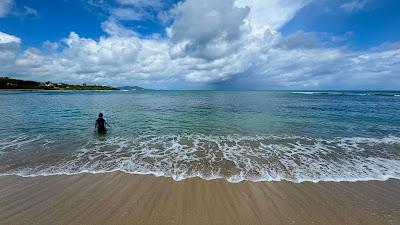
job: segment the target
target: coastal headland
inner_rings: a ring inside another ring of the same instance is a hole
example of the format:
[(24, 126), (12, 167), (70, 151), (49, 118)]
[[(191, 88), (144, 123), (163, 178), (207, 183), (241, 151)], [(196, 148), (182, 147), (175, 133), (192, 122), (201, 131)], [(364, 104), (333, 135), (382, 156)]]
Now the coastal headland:
[(61, 82), (58, 83), (49, 81), (45, 82), (30, 81), (24, 80), (14, 79), (7, 77), (0, 77), (0, 91), (27, 91), (50, 90), (118, 90), (120, 89), (109, 86), (93, 85), (81, 84), (83, 85), (61, 83)]

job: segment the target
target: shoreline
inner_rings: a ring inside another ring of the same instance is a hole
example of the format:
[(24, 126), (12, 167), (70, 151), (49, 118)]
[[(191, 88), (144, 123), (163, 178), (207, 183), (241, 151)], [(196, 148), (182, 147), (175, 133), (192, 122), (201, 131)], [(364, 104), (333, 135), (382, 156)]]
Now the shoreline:
[(81, 90), (75, 89), (77, 90), (69, 89), (37, 89), (0, 89), (0, 92), (24, 92), (45, 91), (77, 91), (122, 91), (120, 90), (108, 90), (104, 89), (88, 90)]
[(39, 89), (0, 89), (0, 92), (8, 92), (6, 91), (15, 92), (19, 91), (24, 92), (39, 91), (51, 91), (53, 90)]
[(219, 181), (226, 182), (232, 184), (236, 184), (244, 182), (253, 183), (273, 183), (284, 182), (296, 184), (309, 183), (315, 184), (322, 183), (343, 183), (374, 182), (384, 182), (392, 180), (398, 180), (400, 183), (400, 178), (392, 176), (386, 176), (381, 178), (377, 178), (371, 177), (365, 178), (329, 179), (331, 178), (317, 180), (313, 180), (305, 178), (300, 180), (291, 180), (286, 178), (270, 179), (272, 180), (262, 179), (234, 179), (232, 180), (225, 177), (219, 176), (206, 177), (204, 176), (191, 176), (177, 179), (171, 176), (164, 175), (160, 175), (154, 172), (143, 173), (139, 172), (130, 172), (120, 169), (110, 170), (111, 171), (101, 170), (92, 172), (90, 171), (76, 172), (66, 173), (68, 172), (52, 173), (47, 173), (29, 174), (27, 175), (15, 173), (10, 173), (0, 174), (0, 178), (3, 177), (13, 177), (30, 178), (47, 177), (66, 176), (64, 177), (73, 176), (85, 176), (96, 175), (100, 176), (103, 175), (119, 173), (123, 174), (127, 176), (148, 176), (156, 178), (169, 179), (175, 182), (181, 182), (187, 180), (193, 179), (197, 179), (207, 181)]
[(0, 176), (0, 220), (5, 224), (283, 224), (400, 224), (400, 180), (391, 179), (384, 181), (294, 183), (286, 181), (258, 182), (243, 181), (239, 183), (230, 183), (222, 179), (210, 180), (203, 180), (198, 177), (175, 182), (172, 178), (127, 174), (120, 171), (104, 174), (59, 175), (35, 177)]

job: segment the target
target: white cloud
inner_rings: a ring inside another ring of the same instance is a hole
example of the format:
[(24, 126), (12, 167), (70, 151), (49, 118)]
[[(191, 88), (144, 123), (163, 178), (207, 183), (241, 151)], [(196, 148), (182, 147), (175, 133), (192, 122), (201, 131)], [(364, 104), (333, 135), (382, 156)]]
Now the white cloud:
[(38, 16), (38, 14), (37, 10), (34, 9), (30, 7), (26, 6), (24, 6), (23, 9), (24, 10), (23, 14), (29, 16)]
[(13, 59), (14, 61), (21, 42), (19, 38), (15, 36), (0, 32), (0, 66), (3, 66), (5, 70), (9, 65), (13, 63)]
[(320, 48), (323, 46), (322, 45), (315, 33), (309, 32), (298, 31), (298, 32), (292, 34), (286, 37), (280, 38), (279, 42), (276, 43), (275, 47), (287, 49), (306, 48), (304, 49), (313, 48)]
[(367, 5), (368, 4), (372, 2), (372, 0), (351, 0), (353, 1), (346, 2), (341, 5), (340, 8), (348, 12), (352, 12), (359, 11), (365, 8)]
[(236, 0), (236, 5), (240, 7), (250, 7), (250, 14), (246, 21), (251, 24), (254, 33), (259, 35), (263, 35), (266, 29), (274, 30), (278, 29), (295, 16), (296, 12), (306, 5), (311, 1), (309, 0), (267, 0), (269, 1), (261, 0)]
[(162, 8), (167, 1), (159, 0), (115, 0), (119, 3), (123, 5), (129, 5), (142, 8), (149, 7), (153, 8), (158, 9)]
[(341, 35), (330, 35), (330, 40), (335, 43), (335, 42), (337, 43), (344, 42), (350, 39), (354, 36), (354, 32), (350, 31), (348, 31)]
[(146, 15), (142, 12), (140, 12), (131, 8), (112, 8), (111, 11), (111, 15), (112, 15), (116, 18), (122, 20), (142, 20), (145, 16)]
[(1, 0), (0, 3), (0, 18), (4, 17), (8, 15), (14, 2), (13, 0)]
[(244, 20), (247, 16), (249, 12), (249, 8), (239, 8), (234, 6), (234, 0), (219, 1), (209, 0), (199, 1), (189, 0), (179, 4), (171, 11), (175, 18), (176, 18), (172, 26), (168, 29), (171, 40), (175, 45), (171, 54), (175, 57), (184, 57), (187, 55), (209, 60), (214, 60), (220, 58), (237, 50), (239, 46), (239, 41), (245, 28)]
[(12, 35), (1, 32), (0, 33), (0, 44), (13, 43), (21, 44), (19, 43), (21, 42), (20, 38), (17, 37)]
[[(173, 22), (168, 29), (168, 36), (164, 38), (142, 38), (134, 32), (121, 24), (114, 16), (102, 23), (102, 28), (109, 35), (101, 37), (97, 40), (82, 37), (74, 32), (60, 42), (64, 46), (59, 48), (59, 44), (47, 42), (44, 46), (55, 51), (32, 49), (18, 49), (20, 45), (20, 38), (0, 32), (0, 74), (18, 75), (18, 76), (31, 79), (94, 83), (117, 85), (130, 84), (144, 84), (149, 87), (176, 88), (177, 83), (189, 86), (255, 89), (278, 88), (304, 88), (308, 89), (327, 88), (350, 88), (377, 87), (400, 88), (400, 44), (388, 44), (370, 50), (358, 52), (343, 48), (330, 48), (323, 45), (315, 33), (299, 32), (285, 37), (277, 30), (295, 14), (295, 8), (287, 9), (285, 1), (279, 3), (273, 0), (269, 3), (272, 8), (268, 19), (254, 17), (252, 10), (260, 12), (265, 9), (257, 9), (257, 4), (251, 1), (245, 6), (231, 0), (217, 1), (206, 0), (202, 1), (189, 0), (180, 3), (169, 12)], [(1, 48), (2, 44), (11, 44), (15, 47)], [(294, 7), (299, 10), (305, 2)]]
[(42, 45), (44, 50), (46, 50), (50, 52), (53, 52), (59, 49), (60, 45), (59, 47), (59, 43), (55, 42), (52, 42), (48, 40), (44, 41)]
[(102, 23), (101, 26), (104, 32), (110, 35), (111, 36), (133, 36), (137, 35), (137, 33), (125, 27), (117, 20), (113, 17), (110, 17), (110, 18)]
[(15, 36), (11, 35), (1, 32), (0, 33), (0, 50), (4, 50), (8, 51), (10, 50), (14, 50), (18, 48), (21, 42), (20, 38), (19, 38)]
[(35, 9), (25, 5), (23, 6), (18, 7), (17, 3), (13, 0), (1, 0), (0, 3), (0, 18), (2, 18), (10, 15), (15, 16), (33, 17), (34, 18), (38, 16), (38, 12)]

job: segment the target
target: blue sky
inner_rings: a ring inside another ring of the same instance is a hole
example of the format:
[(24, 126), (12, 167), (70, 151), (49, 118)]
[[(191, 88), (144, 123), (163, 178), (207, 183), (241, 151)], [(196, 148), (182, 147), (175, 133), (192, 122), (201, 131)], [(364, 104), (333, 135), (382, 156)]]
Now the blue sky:
[(163, 1), (151, 0), (2, 0), (0, 6), (0, 74), (24, 79), (60, 81), (74, 83), (89, 83), (113, 85), (140, 85), (153, 88), (172, 89), (400, 89), (400, 12), (400, 2), (393, 0), (225, 0), (218, 1), (208, 0)]
[(349, 12), (340, 7), (347, 1), (339, 1), (324, 0), (313, 2), (299, 11), (294, 19), (288, 22), (281, 30), (283, 34), (289, 34), (298, 30), (334, 34), (340, 36), (350, 31), (352, 35), (348, 39), (346, 44), (353, 48), (363, 50), (379, 45), (386, 42), (395, 42), (400, 40), (400, 29), (398, 29), (400, 22), (400, 1), (387, 0), (373, 1), (369, 1), (363, 8)]
[[(111, 8), (131, 8), (124, 5), (118, 4), (118, 1), (104, 1), (64, 0), (19, 0), (14, 3), (14, 12), (5, 17), (0, 20), (0, 30), (7, 33), (13, 34), (23, 39), (23, 46), (27, 47), (31, 46), (36, 47), (40, 47), (44, 41), (49, 40), (55, 42), (68, 36), (71, 31), (73, 31), (84, 37), (96, 39), (106, 34), (101, 27), (101, 23), (108, 19)], [(164, 24), (151, 18), (144, 18), (140, 20), (122, 20), (122, 23), (127, 27), (134, 30), (144, 37), (153, 34), (165, 35), (165, 29), (168, 24)], [(174, 1), (163, 1), (164, 6), (160, 9), (145, 8), (145, 11), (156, 17), (158, 12), (173, 7)], [(31, 15), (25, 12), (24, 7), (28, 7), (33, 9), (37, 12)]]

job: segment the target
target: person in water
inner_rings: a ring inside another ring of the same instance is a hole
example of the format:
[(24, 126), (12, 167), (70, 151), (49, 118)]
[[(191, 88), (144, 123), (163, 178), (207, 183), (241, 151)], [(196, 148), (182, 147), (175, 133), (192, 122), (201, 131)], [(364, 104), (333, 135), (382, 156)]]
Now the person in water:
[(98, 119), (97, 119), (95, 124), (95, 128), (97, 128), (99, 132), (105, 132), (106, 130), (106, 124), (109, 127), (111, 127), (103, 117), (103, 113), (99, 113)]

